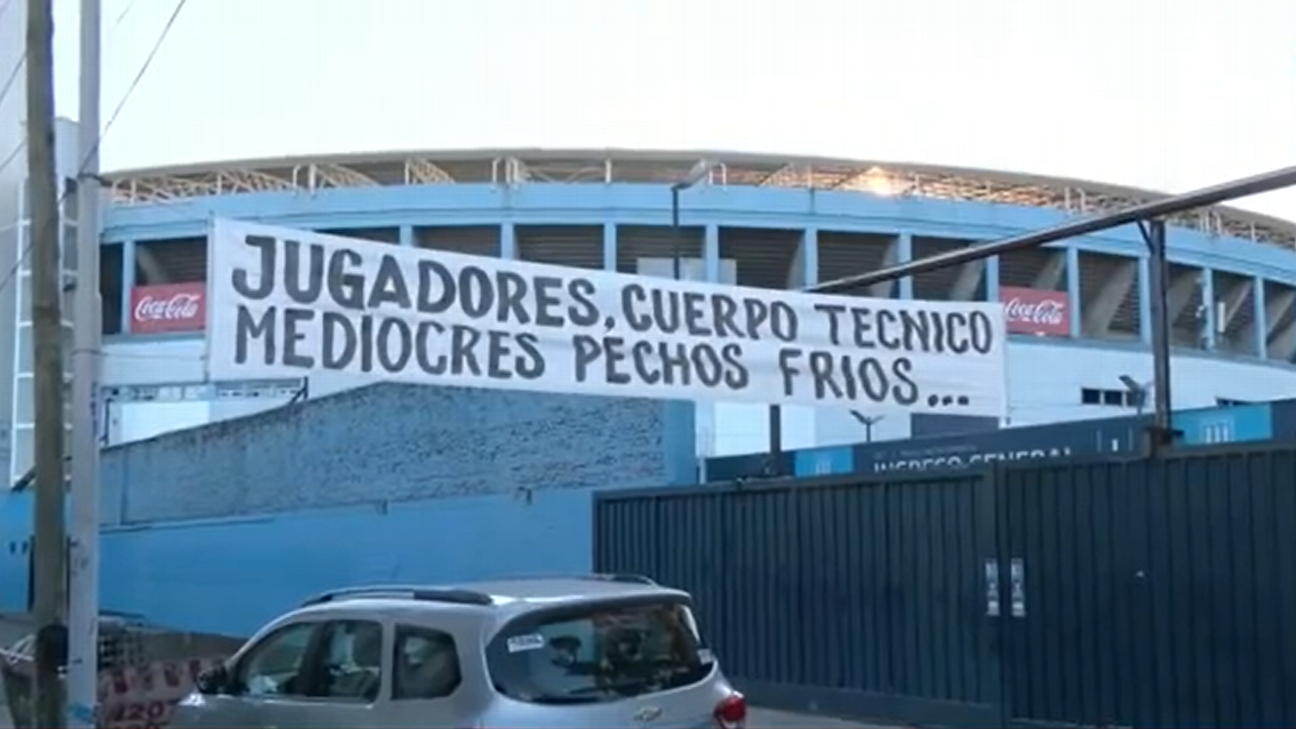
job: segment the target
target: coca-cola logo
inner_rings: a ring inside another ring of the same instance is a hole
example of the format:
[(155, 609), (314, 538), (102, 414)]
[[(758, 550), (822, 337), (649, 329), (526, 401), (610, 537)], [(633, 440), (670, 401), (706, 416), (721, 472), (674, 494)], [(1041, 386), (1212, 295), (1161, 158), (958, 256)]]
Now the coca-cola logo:
[(1070, 325), (1067, 295), (1062, 292), (1025, 288), (1003, 287), (1000, 291), (1000, 300), (1003, 305), (1008, 333), (1050, 336), (1065, 336), (1069, 333)]
[(1061, 301), (1050, 299), (1032, 302), (1025, 301), (1019, 297), (1014, 297), (1003, 303), (1008, 321), (1053, 326), (1059, 326), (1064, 322), (1065, 306)]
[(200, 283), (180, 283), (137, 287), (131, 291), (131, 333), (146, 334), (175, 333), (201, 331), (204, 327), (206, 316), (205, 284)]
[(201, 295), (195, 294), (178, 293), (167, 297), (148, 295), (141, 297), (136, 304), (134, 311), (134, 319), (139, 322), (152, 321), (181, 321), (193, 319), (200, 315), (201, 307)]

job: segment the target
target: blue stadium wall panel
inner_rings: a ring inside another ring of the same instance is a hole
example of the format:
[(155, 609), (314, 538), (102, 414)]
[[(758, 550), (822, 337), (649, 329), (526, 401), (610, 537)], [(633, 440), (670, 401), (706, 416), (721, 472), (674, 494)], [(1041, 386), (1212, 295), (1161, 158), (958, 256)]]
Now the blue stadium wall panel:
[(547, 490), (533, 493), (529, 500), (523, 495), (470, 496), (376, 506), (287, 513), (198, 524), (164, 524), (106, 529), (103, 539), (102, 602), (106, 609), (139, 614), (159, 624), (245, 636), (313, 593), (350, 584), (407, 582), (430, 583), (479, 579), (490, 576), (591, 571), (592, 496), (590, 490)]
[[(705, 473), (708, 481), (719, 482), (750, 478), (862, 473), (875, 474), (897, 471), (953, 470), (976, 467), (991, 462), (1137, 453), (1143, 445), (1150, 416), (1146, 415), (1059, 423), (891, 441), (813, 448), (781, 453), (772, 458), (760, 453), (707, 459)], [(1185, 410), (1173, 413), (1173, 425), (1179, 432), (1179, 446), (1192, 446), (1234, 442), (1255, 442), (1296, 437), (1296, 400)]]
[[(104, 607), (176, 627), (241, 632), (313, 591), (366, 580), (460, 580), (520, 571), (589, 569), (592, 489), (686, 484), (696, 479), (693, 406), (683, 403), (379, 384), (240, 419), (227, 421), (106, 450), (103, 457), (101, 517), (105, 530), (102, 565)], [(31, 493), (22, 489), (9, 494), (0, 519), (7, 544), (0, 556), (0, 610), (22, 610), (27, 600)]]

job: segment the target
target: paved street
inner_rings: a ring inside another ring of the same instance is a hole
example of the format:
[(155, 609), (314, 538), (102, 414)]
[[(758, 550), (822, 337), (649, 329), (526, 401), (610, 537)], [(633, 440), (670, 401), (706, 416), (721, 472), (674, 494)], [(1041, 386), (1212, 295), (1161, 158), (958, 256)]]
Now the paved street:
[[(795, 727), (802, 729), (884, 729), (887, 725), (866, 724), (831, 718), (756, 708), (752, 710), (748, 725), (749, 729), (791, 729)], [(888, 729), (895, 729), (893, 724)]]

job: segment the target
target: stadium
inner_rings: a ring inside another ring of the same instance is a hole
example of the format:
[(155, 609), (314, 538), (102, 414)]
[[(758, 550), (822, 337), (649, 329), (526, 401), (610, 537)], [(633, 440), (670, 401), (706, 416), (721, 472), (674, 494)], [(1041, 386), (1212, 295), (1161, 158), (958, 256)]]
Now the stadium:
[[(878, 162), (687, 152), (493, 150), (378, 154), (235, 162), (122, 172), (111, 175), (100, 265), (103, 297), (105, 442), (114, 445), (347, 389), (353, 384), (337, 377), (285, 382), (208, 382), (204, 371), (204, 287), (209, 219), (221, 215), (404, 245), (646, 275), (673, 275), (677, 256), (684, 277), (755, 287), (796, 288), (1158, 197), (1156, 193), (1085, 182), (998, 172)], [(1010, 317), (1009, 414), (1005, 426), (1130, 415), (1142, 407), (1151, 373), (1148, 274), (1142, 240), (1132, 227), (857, 291), (862, 296), (1004, 301)], [(1276, 399), (1296, 391), (1296, 224), (1221, 206), (1171, 220), (1170, 313), (1175, 351), (1173, 398), (1176, 409)], [(870, 439), (901, 439), (923, 431), (906, 415), (787, 409), (783, 431), (788, 449), (847, 443)], [(745, 405), (700, 403), (695, 423), (699, 456), (760, 451), (767, 440), (764, 410)], [(18, 478), (30, 467), (30, 364), (25, 303), (15, 309), (11, 476)]]
[[(787, 290), (1145, 200), (1156, 194), (1074, 181), (900, 164), (691, 152), (513, 151), (375, 155), (234, 163), (118, 173), (109, 176), (100, 263), (103, 309), (101, 510), (103, 607), (182, 629), (246, 635), (293, 601), (341, 584), (404, 581), (439, 584), (503, 574), (584, 573), (593, 569), (595, 493), (762, 477), (964, 468), (995, 460), (1126, 452), (1137, 449), (1151, 370), (1148, 273), (1139, 232), (1123, 229), (856, 292), (865, 296), (1004, 302), (1009, 321), (1007, 421), (968, 423), (961, 416), (782, 408), (783, 452), (767, 458), (768, 418), (765, 406), (383, 384), (312, 373), (309, 380), (213, 382), (208, 376), (206, 326), (209, 227), (217, 217), (331, 232), (385, 243), (655, 276), (684, 277)], [(1174, 414), (1186, 443), (1286, 439), (1296, 434), (1296, 401), (1268, 403), (1296, 392), (1296, 225), (1219, 207), (1174, 220), (1170, 228)], [(0, 550), (0, 610), (23, 610), (31, 596), (31, 375), (26, 272), (0, 312), (13, 325), (11, 489), (0, 513), (8, 550)], [(215, 612), (209, 607), (234, 592), (246, 599)], [(18, 244), (0, 250), (23, 251), (30, 226), (18, 223)], [(64, 219), (68, 242), (76, 221)]]

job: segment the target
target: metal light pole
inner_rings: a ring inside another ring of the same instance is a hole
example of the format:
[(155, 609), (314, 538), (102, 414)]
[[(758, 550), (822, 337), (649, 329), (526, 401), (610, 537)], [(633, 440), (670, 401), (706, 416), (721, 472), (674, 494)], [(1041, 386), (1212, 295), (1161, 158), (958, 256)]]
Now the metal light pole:
[(99, 181), (101, 0), (80, 0), (80, 36), (79, 153), (77, 239), (78, 264), (73, 302), (74, 316), (73, 386), (72, 391), (71, 505), (69, 567), (68, 723), (73, 727), (94, 727), (96, 723), (98, 654), (99, 552), (99, 457), (97, 385), (100, 372), (101, 318), (100, 283), (100, 185)]
[(871, 416), (867, 416), (857, 411), (851, 411), (852, 416), (865, 427), (865, 432), (866, 442), (871, 443), (873, 439), (873, 426), (884, 419), (885, 415)]
[[(682, 279), (682, 236), (680, 222), (680, 193), (693, 187), (707, 177), (716, 166), (716, 162), (704, 158), (694, 165), (684, 179), (671, 186), (672, 253), (673, 263), (673, 278), (678, 281)], [(769, 432), (769, 452), (772, 457), (781, 452), (782, 436), (781, 406), (772, 404), (769, 408), (768, 422)]]
[(1168, 295), (1169, 269), (1166, 246), (1166, 224), (1164, 218), (1154, 218), (1139, 226), (1149, 251), (1149, 283), (1151, 291), (1151, 341), (1153, 359), (1154, 417), (1150, 430), (1151, 442), (1150, 452), (1155, 457), (1174, 444), (1175, 435), (1171, 421), (1171, 355)]
[(673, 277), (676, 281), (681, 279), (681, 250), (682, 246), (680, 224), (680, 218), (679, 201), (681, 189), (681, 185), (677, 183), (671, 187), (672, 231), (672, 243)]
[(1121, 375), (1119, 379), (1125, 387), (1130, 396), (1134, 401), (1136, 409), (1136, 415), (1142, 416), (1146, 405), (1147, 394), (1154, 384), (1152, 381), (1141, 383), (1128, 375)]
[(707, 177), (714, 167), (715, 163), (704, 158), (695, 164), (684, 179), (673, 184), (670, 189), (671, 195), (673, 275), (675, 280), (680, 280), (682, 276), (682, 234), (680, 224), (680, 193), (693, 187)]

